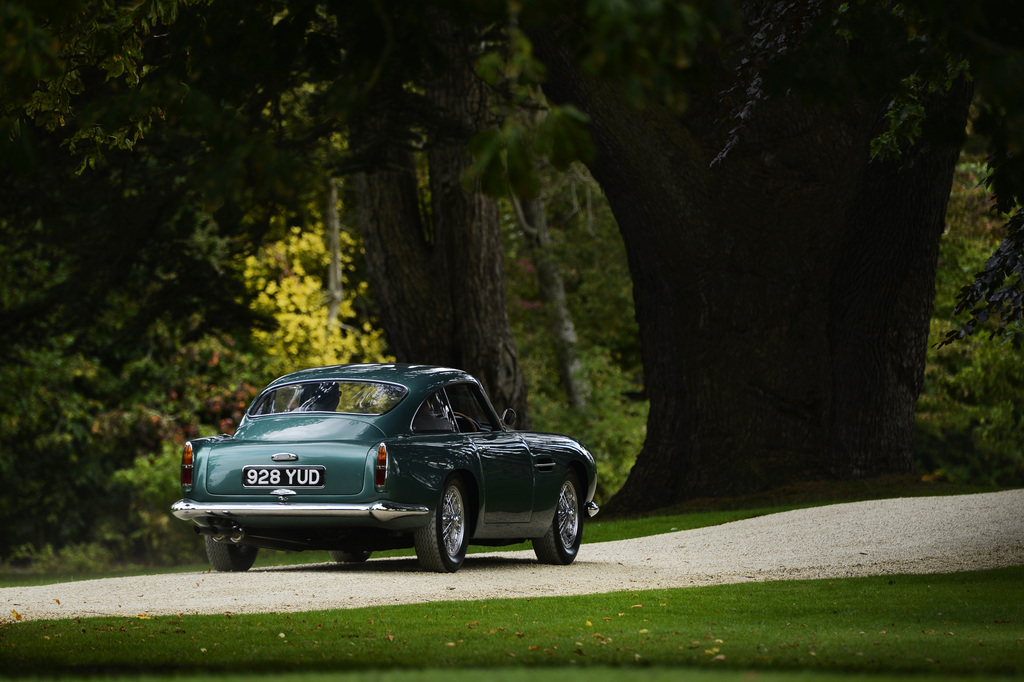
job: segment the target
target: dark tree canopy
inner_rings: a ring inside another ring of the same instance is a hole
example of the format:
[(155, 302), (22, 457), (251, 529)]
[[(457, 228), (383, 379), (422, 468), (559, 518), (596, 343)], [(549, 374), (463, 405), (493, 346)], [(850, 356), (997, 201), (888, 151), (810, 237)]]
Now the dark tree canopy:
[[(402, 321), (432, 311), (449, 344), (432, 357), (499, 367), (494, 382), (509, 386), (508, 401), (521, 400), (503, 310), (491, 229), (495, 205), (479, 193), (537, 193), (536, 157), (545, 156), (557, 167), (584, 159), (610, 200), (629, 254), (651, 412), (647, 442), (619, 502), (623, 507), (650, 508), (695, 495), (736, 493), (775, 483), (821, 476), (855, 477), (910, 469), (912, 411), (920, 388), (936, 254), (952, 170), (967, 123), (989, 148), (990, 184), (1000, 210), (1012, 215), (1003, 248), (963, 297), (968, 333), (987, 319), (1001, 329), (1019, 322), (1024, 301), (1020, 279), (1024, 129), (1020, 14), (1008, 0), (912, 0), (900, 3), (561, 0), (331, 3), (313, 0), (145, 0), (4, 2), (0, 118), (4, 213), (0, 225), (11, 246), (1, 265), (25, 284), (5, 296), (1, 353), (64, 328), (81, 348), (111, 365), (148, 352), (145, 330), (160, 320), (194, 318), (235, 329), (251, 324), (231, 266), (267, 234), (269, 212), (298, 201), (303, 187), (328, 175), (360, 174), (370, 269), (397, 344)], [(415, 283), (443, 276), (445, 305), (435, 310), (414, 294)], [(456, 294), (482, 277), (496, 283), (455, 307)], [(391, 247), (420, 264), (404, 272), (386, 263)], [(48, 279), (32, 271), (30, 258), (54, 263)], [(129, 315), (105, 326), (127, 300)], [(403, 250), (383, 240), (390, 226)], [(550, 101), (538, 106), (539, 86)]]

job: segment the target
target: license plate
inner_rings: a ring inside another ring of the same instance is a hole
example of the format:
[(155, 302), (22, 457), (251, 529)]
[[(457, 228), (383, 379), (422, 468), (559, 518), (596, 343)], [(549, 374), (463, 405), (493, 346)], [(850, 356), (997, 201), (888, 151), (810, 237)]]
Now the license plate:
[(321, 465), (263, 466), (250, 465), (243, 468), (242, 473), (242, 481), (243, 487), (250, 488), (273, 487), (306, 488), (324, 488), (326, 468)]

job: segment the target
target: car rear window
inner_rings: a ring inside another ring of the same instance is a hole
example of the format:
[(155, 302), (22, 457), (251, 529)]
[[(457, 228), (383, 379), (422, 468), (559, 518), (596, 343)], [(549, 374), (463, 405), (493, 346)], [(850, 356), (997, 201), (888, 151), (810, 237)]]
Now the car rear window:
[(330, 380), (289, 384), (265, 391), (250, 408), (249, 416), (257, 416), (298, 412), (321, 412), (372, 415), (384, 414), (396, 406), (406, 395), (407, 389), (400, 385), (376, 382)]

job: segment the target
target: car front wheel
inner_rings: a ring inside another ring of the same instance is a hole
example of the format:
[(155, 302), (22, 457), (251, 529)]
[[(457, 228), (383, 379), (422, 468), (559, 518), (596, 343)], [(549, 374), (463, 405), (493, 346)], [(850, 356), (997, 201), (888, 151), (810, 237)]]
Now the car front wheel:
[(464, 485), (460, 478), (454, 476), (447, 479), (442, 487), (440, 498), (426, 525), (415, 532), (414, 541), (417, 558), (420, 565), (424, 570), (439, 572), (456, 572), (460, 567), (464, 560), (468, 544), (468, 518), (465, 489)]
[(217, 542), (212, 537), (204, 536), (205, 548), (210, 565), (215, 571), (224, 572), (245, 572), (253, 565), (258, 553), (258, 548), (245, 545), (239, 545), (228, 542)]
[(561, 565), (568, 565), (576, 559), (582, 538), (582, 522), (579, 492), (581, 488), (578, 476), (570, 470), (566, 475), (561, 486), (556, 504), (554, 518), (545, 535), (532, 541), (536, 556), (541, 563)]

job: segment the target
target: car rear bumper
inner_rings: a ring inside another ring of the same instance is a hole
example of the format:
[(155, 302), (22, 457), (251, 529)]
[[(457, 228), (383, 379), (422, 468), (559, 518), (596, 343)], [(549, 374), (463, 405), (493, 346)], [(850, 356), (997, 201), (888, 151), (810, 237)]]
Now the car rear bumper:
[(314, 517), (325, 518), (372, 519), (379, 522), (386, 522), (426, 515), (431, 511), (425, 506), (401, 504), (392, 502), (379, 501), (368, 504), (355, 504), (265, 503), (202, 503), (187, 499), (182, 499), (170, 506), (172, 514), (181, 520), (190, 520), (213, 517), (241, 521), (253, 517), (265, 518)]

